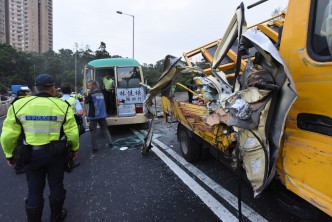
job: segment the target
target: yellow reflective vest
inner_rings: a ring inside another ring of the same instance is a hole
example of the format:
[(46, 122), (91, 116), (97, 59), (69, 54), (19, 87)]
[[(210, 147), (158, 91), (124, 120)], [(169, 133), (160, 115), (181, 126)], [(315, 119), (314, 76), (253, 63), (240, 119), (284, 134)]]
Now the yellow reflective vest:
[[(25, 136), (25, 141), (31, 145), (43, 145), (47, 144), (51, 141), (55, 141), (60, 139), (60, 131), (63, 124), (63, 131), (68, 141), (72, 141), (72, 150), (77, 151), (79, 147), (79, 138), (77, 125), (72, 111), (66, 102), (54, 97), (44, 97), (30, 96), (18, 100), (11, 105), (8, 110), (7, 116), (3, 124), (1, 139), (1, 144), (6, 157), (7, 158), (13, 157), (12, 156), (13, 149), (17, 146), (17, 143), (22, 132), (20, 123), (21, 123)], [(15, 115), (16, 113), (17, 121)]]
[(111, 90), (113, 86), (113, 82), (112, 78), (108, 79), (105, 77), (104, 76), (103, 81), (104, 85), (106, 90)]
[(75, 105), (75, 98), (74, 97), (70, 97), (67, 101), (70, 105), (71, 108), (73, 112), (73, 114), (77, 114), (76, 108)]
[(82, 95), (80, 93), (76, 93), (74, 96), (74, 98), (78, 100), (81, 99), (82, 99)]

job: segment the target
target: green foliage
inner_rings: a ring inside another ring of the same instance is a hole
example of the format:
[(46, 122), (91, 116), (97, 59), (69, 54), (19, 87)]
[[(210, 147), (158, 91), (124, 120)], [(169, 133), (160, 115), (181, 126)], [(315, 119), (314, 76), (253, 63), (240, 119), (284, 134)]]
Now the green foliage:
[(164, 59), (163, 60), (159, 60), (155, 65), (151, 64), (149, 64), (143, 63), (142, 68), (143, 66), (143, 71), (146, 81), (147, 79), (147, 84), (150, 86), (154, 85), (161, 75), (162, 73), (162, 71)]
[(106, 50), (106, 43), (102, 42), (101, 41), (100, 46), (98, 50), (96, 50), (96, 55), (95, 53), (96, 59), (110, 58), (110, 56), (108, 52)]
[[(55, 79), (56, 85), (59, 88), (62, 82), (70, 82), (74, 87), (75, 79), (75, 53), (69, 49), (60, 49), (58, 53), (51, 50), (40, 55), (33, 52), (25, 52), (19, 51), (7, 44), (0, 43), (0, 83), (1, 81), (0, 89), (6, 90), (11, 85), (22, 84), (27, 85), (32, 89), (34, 82), (34, 78), (40, 74), (45, 73), (52, 75)], [(90, 48), (86, 47), (86, 50), (80, 49), (76, 52), (77, 72), (77, 85), (79, 89), (82, 85), (83, 78), (81, 70), (82, 70), (84, 65), (90, 61), (96, 59), (97, 50), (95, 54)], [(103, 55), (108, 55), (105, 43), (104, 48), (100, 46), (101, 51)]]
[(11, 46), (7, 44), (0, 44), (0, 77), (1, 83), (7, 86), (11, 85), (14, 80), (15, 77), (21, 82), (27, 83), (31, 81), (31, 77), (29, 74), (29, 67), (28, 65), (29, 61), (27, 56), (29, 55), (29, 54), (19, 51), (16, 50)]
[[(186, 74), (183, 74), (176, 76), (174, 83), (173, 81), (174, 85), (176, 83), (180, 83), (185, 86), (186, 86), (191, 83), (192, 78), (193, 78), (192, 74), (188, 73), (184, 73)], [(184, 88), (178, 85), (176, 87), (176, 92), (185, 92), (188, 91)]]
[(200, 62), (196, 62), (195, 66), (199, 67), (200, 69), (204, 69), (203, 70), (211, 67), (211, 64), (208, 62), (203, 58), (202, 58)]
[(0, 94), (6, 94), (9, 88), (7, 88), (4, 84), (0, 82)]
[[(106, 44), (101, 41), (99, 48), (94, 52), (86, 45), (84, 49), (76, 47), (77, 51), (75, 52), (70, 49), (61, 49), (57, 52), (50, 50), (42, 54), (40, 54), (33, 52), (26, 52), (18, 51), (8, 44), (0, 43), (0, 91), (7, 91), (10, 87), (10, 85), (28, 85), (30, 89), (33, 89), (34, 78), (40, 74), (46, 73), (52, 75), (54, 78), (56, 83), (56, 87), (60, 87), (62, 82), (70, 82), (74, 89), (75, 81), (75, 58), (76, 56), (77, 78), (76, 77), (77, 84), (77, 88), (82, 88), (83, 84), (83, 66), (92, 60), (104, 58), (121, 58), (121, 55), (110, 55), (106, 48)], [(162, 72), (163, 60), (158, 60), (155, 65), (151, 64), (143, 64), (143, 71), (148, 84), (151, 86), (158, 80)]]

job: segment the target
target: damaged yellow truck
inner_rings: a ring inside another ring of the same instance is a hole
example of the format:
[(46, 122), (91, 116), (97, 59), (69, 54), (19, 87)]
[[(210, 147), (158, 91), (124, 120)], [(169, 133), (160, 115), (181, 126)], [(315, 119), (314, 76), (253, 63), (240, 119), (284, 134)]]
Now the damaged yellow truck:
[[(280, 203), (285, 209), (294, 206), (289, 209), (299, 216), (305, 216), (300, 206), (295, 205), (300, 201), (290, 196), (299, 197), (327, 214), (332, 216), (332, 104), (331, 100), (332, 92), (332, 0), (290, 0), (287, 12), (251, 27), (247, 27), (244, 14), (244, 4), (239, 6), (228, 27), (223, 38), (184, 54), (186, 64), (179, 58), (168, 55), (165, 59), (163, 72), (156, 84), (149, 89), (149, 96), (145, 102), (148, 109), (152, 114), (151, 103), (153, 98), (161, 92), (164, 121), (179, 121), (177, 134), (180, 142), (182, 154), (187, 161), (196, 161), (210, 153), (233, 167), (242, 166), (253, 189), (255, 197), (260, 195), (264, 189), (274, 181), (281, 182), (283, 189), (279, 190)], [(210, 67), (205, 69), (193, 67), (190, 58), (200, 53)], [(147, 152), (150, 147), (153, 126), (153, 122), (146, 140), (143, 152)], [(184, 84), (177, 82), (179, 76), (190, 75), (190, 81)], [(186, 92), (180, 95), (178, 91)]]

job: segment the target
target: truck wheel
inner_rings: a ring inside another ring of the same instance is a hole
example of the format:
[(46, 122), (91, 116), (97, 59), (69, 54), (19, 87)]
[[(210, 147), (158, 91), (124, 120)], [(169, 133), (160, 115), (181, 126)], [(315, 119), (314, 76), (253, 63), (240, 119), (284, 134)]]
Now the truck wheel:
[(178, 130), (178, 137), (180, 142), (181, 152), (184, 158), (189, 162), (194, 162), (199, 160), (201, 148), (199, 142), (198, 144), (196, 140), (194, 137), (195, 135), (189, 130), (185, 127), (180, 124), (179, 123)]

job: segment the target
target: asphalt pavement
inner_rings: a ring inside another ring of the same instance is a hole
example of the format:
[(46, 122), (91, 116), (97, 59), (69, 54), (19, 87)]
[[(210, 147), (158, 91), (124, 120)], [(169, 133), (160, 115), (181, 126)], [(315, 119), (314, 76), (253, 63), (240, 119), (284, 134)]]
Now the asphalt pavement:
[[(80, 139), (79, 159), (80, 165), (70, 174), (66, 173), (64, 182), (67, 193), (65, 207), (70, 211), (66, 221), (198, 221), (219, 221), (212, 211), (192, 193), (168, 167), (153, 153), (143, 156), (140, 148), (122, 150), (105, 148), (106, 141), (102, 136), (101, 130), (97, 134), (98, 138), (99, 152), (91, 154), (90, 134), (88, 130)], [(27, 188), (25, 174), (16, 175), (13, 169), (7, 165), (3, 152), (0, 155), (1, 160), (0, 183), (1, 190), (0, 195), (0, 221), (25, 221), (24, 199), (27, 193)], [(112, 127), (110, 130), (113, 140), (134, 135), (128, 127)], [(43, 215), (43, 221), (48, 221), (49, 214), (48, 197), (49, 192), (47, 185), (44, 193), (45, 205)], [(3, 118), (0, 123), (2, 128)]]
[[(80, 137), (79, 161), (80, 165), (70, 174), (65, 173), (64, 185), (67, 191), (65, 206), (70, 212), (66, 221), (202, 221), (237, 221), (237, 176), (218, 161), (212, 158), (192, 164), (187, 163), (181, 156), (179, 143), (176, 138), (176, 123), (164, 123), (160, 117), (155, 126), (155, 137), (152, 142), (153, 148), (147, 155), (141, 155), (141, 146), (123, 150), (105, 148), (106, 142), (100, 130), (97, 132), (99, 152), (92, 154), (91, 149), (91, 143), (89, 130)], [(13, 169), (7, 165), (3, 152), (0, 152), (0, 189), (0, 221), (25, 221), (24, 199), (27, 193), (27, 188), (25, 174), (16, 175)], [(300, 221), (300, 219), (283, 211), (276, 203), (270, 190), (265, 191), (260, 198), (254, 200), (251, 187), (244, 183), (242, 187), (243, 215), (243, 221)], [(142, 125), (110, 126), (113, 142), (125, 138), (131, 138), (137, 134), (139, 139), (145, 130)], [(43, 221), (49, 221), (48, 190), (47, 185), (44, 193), (45, 203), (43, 215)], [(0, 118), (0, 124), (1, 130), (4, 118)]]

